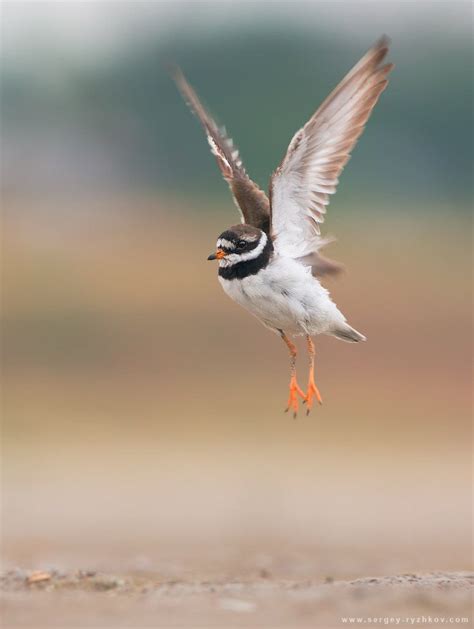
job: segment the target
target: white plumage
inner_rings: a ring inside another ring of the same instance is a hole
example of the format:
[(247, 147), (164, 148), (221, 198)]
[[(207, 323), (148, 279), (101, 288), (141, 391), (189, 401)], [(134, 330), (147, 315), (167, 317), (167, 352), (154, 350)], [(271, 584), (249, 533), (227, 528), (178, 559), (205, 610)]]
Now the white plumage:
[[(366, 340), (357, 332), (358, 337), (350, 338), (352, 329), (346, 323), (345, 318), (331, 299), (328, 291), (312, 276), (310, 268), (291, 258), (280, 255), (275, 252), (268, 265), (257, 273), (237, 280), (219, 277), (219, 281), (227, 295), (250, 312), (269, 328), (275, 331), (283, 330), (293, 335), (308, 335), (329, 334), (345, 340)], [(262, 243), (266, 243), (266, 236), (262, 232), (262, 238), (257, 248), (244, 254), (247, 261), (258, 257), (262, 250)], [(239, 254), (231, 254), (219, 261), (219, 265), (224, 268), (229, 266), (229, 258)]]

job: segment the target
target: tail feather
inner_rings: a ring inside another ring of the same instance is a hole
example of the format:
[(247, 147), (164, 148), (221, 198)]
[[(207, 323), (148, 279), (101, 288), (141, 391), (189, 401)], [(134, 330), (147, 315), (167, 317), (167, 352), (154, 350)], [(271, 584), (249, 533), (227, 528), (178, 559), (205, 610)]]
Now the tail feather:
[(366, 341), (366, 337), (353, 328), (347, 324), (345, 324), (337, 328), (332, 331), (332, 335), (341, 340), (348, 342), (355, 342)]

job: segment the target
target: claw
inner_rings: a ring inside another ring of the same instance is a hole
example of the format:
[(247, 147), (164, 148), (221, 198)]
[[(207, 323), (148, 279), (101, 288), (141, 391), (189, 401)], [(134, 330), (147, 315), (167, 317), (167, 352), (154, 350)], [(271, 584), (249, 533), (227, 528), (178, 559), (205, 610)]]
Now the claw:
[(322, 406), (322, 399), (319, 390), (314, 381), (314, 372), (312, 368), (310, 371), (307, 394), (305, 395), (305, 399), (304, 403), (307, 403), (306, 415), (309, 415), (313, 405), (313, 398), (316, 397), (317, 402)]
[(304, 399), (306, 398), (305, 394), (299, 386), (296, 380), (296, 376), (292, 375), (290, 382), (290, 389), (288, 401), (287, 406), (285, 412), (289, 412), (290, 408), (293, 410), (293, 418), (297, 418), (298, 404), (298, 394)]

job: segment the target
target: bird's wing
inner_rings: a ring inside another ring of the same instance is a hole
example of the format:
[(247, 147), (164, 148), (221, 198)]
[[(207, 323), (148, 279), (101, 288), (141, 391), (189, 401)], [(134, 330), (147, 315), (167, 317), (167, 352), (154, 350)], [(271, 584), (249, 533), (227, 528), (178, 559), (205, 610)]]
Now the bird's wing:
[(372, 110), (387, 83), (387, 77), (394, 64), (383, 64), (388, 51), (389, 40), (384, 36), (367, 52), (326, 99), (306, 124), (296, 133), (291, 141), (284, 159), (272, 176), (270, 186), (271, 214), (271, 229), (275, 242), (275, 249), (281, 254), (297, 259), (310, 266), (314, 266), (313, 271), (316, 275), (324, 273), (318, 272), (318, 250), (325, 244), (320, 235), (320, 225), (323, 221), (330, 195), (335, 193), (339, 176), (350, 156), (351, 151), (362, 132)]
[(224, 128), (219, 128), (216, 123), (203, 106), (194, 90), (189, 84), (180, 69), (176, 67), (172, 69), (173, 77), (182, 95), (203, 126), (212, 152), (224, 178), (228, 183), (237, 206), (241, 213), (242, 222), (257, 227), (268, 233), (270, 228), (270, 205), (267, 195), (247, 176), (238, 151), (233, 144), (232, 140), (228, 137)]

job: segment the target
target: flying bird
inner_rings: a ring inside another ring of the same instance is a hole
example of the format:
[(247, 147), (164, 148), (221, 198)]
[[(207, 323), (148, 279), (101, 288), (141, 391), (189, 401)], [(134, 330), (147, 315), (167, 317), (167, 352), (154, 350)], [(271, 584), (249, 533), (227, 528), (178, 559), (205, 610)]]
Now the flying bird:
[[(281, 163), (272, 174), (268, 197), (247, 174), (237, 150), (224, 128), (220, 128), (205, 108), (179, 68), (175, 67), (172, 72), (178, 88), (204, 128), (211, 151), (241, 213), (241, 223), (230, 227), (218, 237), (215, 251), (207, 259), (218, 261), (218, 279), (228, 296), (258, 318), (265, 326), (279, 335), (288, 347), (290, 358), (290, 379), (287, 411), (291, 409), (296, 418), (299, 396), (303, 399), (309, 414), (315, 399), (321, 404), (322, 399), (314, 378), (315, 347), (312, 337), (323, 333), (348, 342), (366, 341), (366, 337), (351, 326), (317, 278), (340, 271), (341, 265), (323, 256), (320, 249), (329, 241), (321, 236), (320, 226), (323, 222), (330, 196), (335, 193), (339, 177), (380, 95), (387, 85), (393, 64), (385, 62), (390, 42), (384, 35), (357, 63), (324, 101), (305, 125), (296, 132)], [(296, 347), (291, 337), (305, 335), (309, 356), (309, 377), (306, 391), (301, 390), (296, 377)]]

